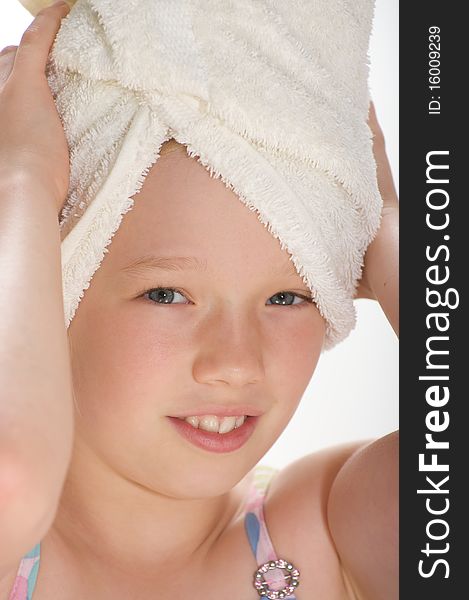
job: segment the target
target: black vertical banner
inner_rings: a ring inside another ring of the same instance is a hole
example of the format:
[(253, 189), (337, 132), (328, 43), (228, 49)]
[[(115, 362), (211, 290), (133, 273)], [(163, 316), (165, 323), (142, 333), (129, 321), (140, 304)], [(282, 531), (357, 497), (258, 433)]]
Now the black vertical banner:
[(469, 454), (469, 432), (465, 406), (469, 400), (464, 380), (469, 372), (469, 327), (462, 324), (467, 314), (467, 279), (469, 275), (469, 197), (463, 180), (468, 174), (466, 141), (468, 137), (467, 114), (467, 75), (468, 71), (467, 24), (462, 14), (464, 3), (427, 1), (400, 4), (400, 407), (400, 600), (449, 600), (469, 597), (466, 578), (469, 573), (467, 527), (469, 499), (465, 484)]

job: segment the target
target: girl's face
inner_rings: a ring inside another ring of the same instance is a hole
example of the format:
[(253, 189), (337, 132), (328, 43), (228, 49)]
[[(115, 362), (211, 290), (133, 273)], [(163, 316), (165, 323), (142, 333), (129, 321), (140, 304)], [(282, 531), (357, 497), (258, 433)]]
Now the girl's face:
[[(315, 304), (302, 299), (311, 295), (286, 252), (258, 219), (220, 179), (211, 178), (206, 169), (182, 150), (161, 157), (150, 171), (131, 211), (125, 214), (102, 263), (80, 303), (69, 329), (76, 403), (76, 438), (88, 457), (102, 461), (121, 476), (172, 497), (201, 498), (226, 493), (251, 470), (275, 442), (292, 417), (317, 364), (325, 334), (325, 324)], [(225, 407), (249, 404), (261, 413), (253, 433), (241, 448), (227, 453), (215, 453), (194, 446), (176, 431), (167, 416), (196, 413), (207, 402)], [(147, 257), (186, 257), (173, 266), (128, 267)], [(143, 293), (154, 288), (164, 288), (148, 294)]]

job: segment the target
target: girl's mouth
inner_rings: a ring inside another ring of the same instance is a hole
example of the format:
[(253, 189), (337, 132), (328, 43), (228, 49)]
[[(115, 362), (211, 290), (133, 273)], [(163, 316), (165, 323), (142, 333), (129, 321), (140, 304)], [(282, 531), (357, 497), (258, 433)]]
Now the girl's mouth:
[(208, 431), (204, 429), (197, 428), (183, 419), (171, 416), (167, 417), (175, 428), (183, 437), (196, 446), (209, 451), (217, 453), (225, 453), (234, 451), (242, 447), (247, 441), (252, 434), (259, 418), (258, 416), (249, 416), (245, 417), (244, 422), (239, 426), (226, 433), (219, 433), (216, 431)]

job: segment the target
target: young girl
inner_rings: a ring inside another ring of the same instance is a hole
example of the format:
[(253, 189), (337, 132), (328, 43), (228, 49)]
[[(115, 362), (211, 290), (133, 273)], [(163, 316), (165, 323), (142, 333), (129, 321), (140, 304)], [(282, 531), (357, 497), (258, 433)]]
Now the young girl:
[[(307, 455), (278, 472), (259, 462), (289, 423), (315, 370), (324, 339), (325, 323), (302, 280), (278, 242), (222, 181), (214, 178), (176, 142), (168, 142), (146, 179), (134, 208), (126, 215), (67, 332), (63, 318), (58, 214), (66, 196), (69, 180), (67, 143), (45, 76), (46, 59), (67, 7), (59, 3), (41, 12), (16, 46), (0, 53), (0, 267), (2, 275), (0, 401), (0, 600), (144, 599), (293, 598), (300, 600), (397, 599), (397, 433), (369, 443), (353, 442)], [(371, 104), (369, 123), (375, 134), (374, 148), (384, 209), (379, 232), (368, 249), (358, 297), (375, 298), (398, 333), (398, 203), (381, 133)]]

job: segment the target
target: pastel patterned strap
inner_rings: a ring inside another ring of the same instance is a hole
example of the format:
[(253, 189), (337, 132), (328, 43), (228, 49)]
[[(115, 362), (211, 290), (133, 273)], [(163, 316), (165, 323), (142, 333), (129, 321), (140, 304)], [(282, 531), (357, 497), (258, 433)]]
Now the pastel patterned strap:
[(264, 499), (268, 486), (272, 478), (278, 470), (266, 465), (259, 465), (254, 470), (253, 477), (245, 506), (245, 516), (244, 523), (247, 536), (258, 565), (258, 569), (254, 575), (253, 585), (260, 596), (262, 600), (281, 598), (296, 600), (292, 590), (298, 585), (299, 573), (292, 563), (286, 560), (278, 558), (267, 529), (263, 507)]
[(31, 600), (36, 583), (40, 561), (40, 543), (39, 543), (22, 558), (12, 590), (8, 600)]

